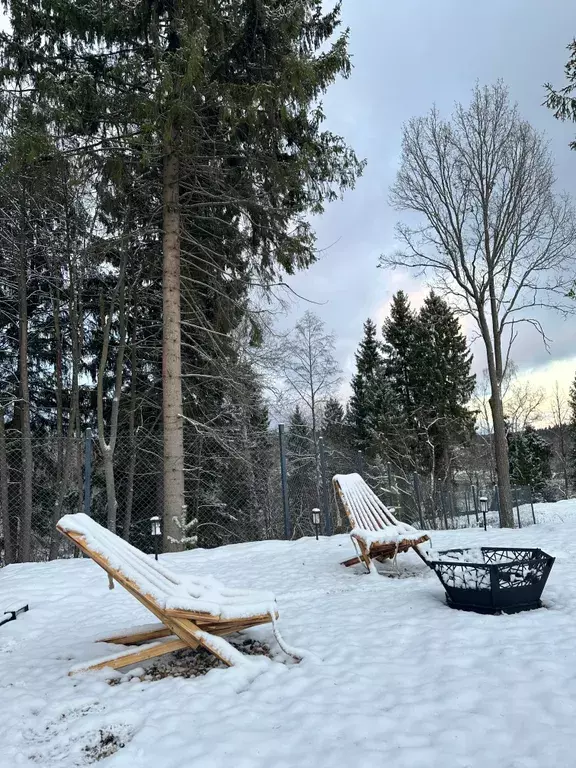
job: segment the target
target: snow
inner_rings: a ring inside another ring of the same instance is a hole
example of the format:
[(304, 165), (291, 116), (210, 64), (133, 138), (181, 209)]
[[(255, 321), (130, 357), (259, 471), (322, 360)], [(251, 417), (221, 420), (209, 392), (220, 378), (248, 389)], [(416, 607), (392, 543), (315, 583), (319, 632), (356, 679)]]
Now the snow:
[(351, 537), (362, 541), (369, 547), (376, 544), (397, 544), (407, 539), (411, 540), (419, 537), (419, 532), (411, 525), (398, 521), (393, 515), (391, 510), (386, 507), (358, 473), (344, 474), (335, 475), (334, 480), (337, 484), (349, 510), (353, 517), (354, 524), (350, 533)]
[(61, 530), (83, 535), (89, 549), (105, 557), (113, 569), (120, 571), (145, 594), (151, 596), (161, 609), (182, 610), (206, 614), (224, 619), (236, 619), (275, 613), (275, 595), (263, 590), (229, 589), (211, 576), (202, 577), (182, 575), (172, 571), (110, 532), (83, 513), (63, 516), (57, 524)]
[(356, 538), (362, 541), (368, 546), (379, 544), (396, 544), (408, 540), (414, 540), (424, 535), (412, 527), (409, 533), (404, 529), (400, 529), (396, 526), (388, 525), (384, 529), (376, 532), (354, 527), (350, 533), (351, 537)]
[(470, 529), (433, 533), (435, 550), (486, 546), (539, 547), (557, 558), (542, 598), (546, 608), (510, 616), (485, 616), (448, 609), (438, 578), (411, 552), (377, 567), (384, 576), (371, 579), (361, 566), (345, 569), (339, 563), (354, 552), (348, 537), (262, 542), (161, 556), (162, 567), (197, 580), (213, 574), (231, 587), (269, 589), (276, 594), (285, 637), (311, 652), (299, 664), (284, 663), (269, 623), (243, 633), (271, 645), (275, 659), (262, 665), (212, 669), (203, 677), (141, 681), (136, 675), (114, 673), (118, 685), (108, 685), (106, 670), (69, 677), (70, 667), (121, 650), (121, 646), (95, 645), (94, 639), (131, 625), (151, 623), (152, 616), (122, 588), (108, 591), (106, 573), (87, 559), (9, 566), (0, 572), (0, 604), (28, 603), (31, 609), (0, 629), (0, 767), (71, 768), (88, 764), (103, 736), (120, 746), (99, 764), (112, 768), (336, 768), (346, 765), (388, 765), (394, 768), (532, 768), (573, 766), (576, 741), (576, 501), (538, 506), (543, 523), (518, 530)]

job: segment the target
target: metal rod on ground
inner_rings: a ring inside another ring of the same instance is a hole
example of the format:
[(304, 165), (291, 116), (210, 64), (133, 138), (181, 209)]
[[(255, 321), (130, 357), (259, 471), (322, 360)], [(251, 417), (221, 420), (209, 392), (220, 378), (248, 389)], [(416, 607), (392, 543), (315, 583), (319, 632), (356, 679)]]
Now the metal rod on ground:
[(469, 502), (468, 492), (465, 488), (464, 493), (464, 500), (467, 519), (467, 524), (469, 528), (470, 526)]
[(494, 493), (496, 501), (496, 508), (498, 515), (498, 521), (499, 527), (501, 527), (500, 506), (499, 486), (496, 483), (494, 486)]
[(417, 505), (419, 520), (421, 529), (425, 528), (424, 527), (424, 523), (422, 509), (419, 484), (419, 479), (418, 474), (414, 471), (413, 477), (415, 496), (416, 501)]
[(518, 496), (518, 488), (514, 486), (514, 492), (517, 511), (518, 528), (522, 528)]
[(319, 445), (321, 469), (322, 487), (322, 493), (324, 509), (324, 532), (326, 536), (331, 536), (333, 531), (332, 528), (332, 520), (330, 504), (330, 496), (328, 490), (328, 482), (326, 466), (326, 461), (324, 441), (323, 437), (319, 437)]
[(356, 460), (357, 470), (358, 474), (362, 474), (363, 470), (363, 457), (362, 452), (363, 451), (359, 450), (357, 451)]
[(533, 500), (533, 493), (532, 488), (529, 489), (530, 493), (530, 502), (533, 520), (533, 523), (536, 524), (536, 520), (535, 515)]
[(392, 482), (391, 467), (390, 462), (387, 462), (388, 487), (389, 501), (389, 506), (393, 506), (392, 491)]
[(282, 493), (284, 519), (284, 530), (286, 539), (291, 539), (291, 526), (289, 505), (288, 490), (287, 475), (286, 458), (284, 442), (284, 424), (278, 424), (279, 434), (280, 460), (281, 475)]
[(92, 463), (92, 430), (88, 427), (85, 432), (85, 445), (84, 466), (83, 505), (83, 510), (86, 515), (90, 516), (91, 512), (91, 485)]

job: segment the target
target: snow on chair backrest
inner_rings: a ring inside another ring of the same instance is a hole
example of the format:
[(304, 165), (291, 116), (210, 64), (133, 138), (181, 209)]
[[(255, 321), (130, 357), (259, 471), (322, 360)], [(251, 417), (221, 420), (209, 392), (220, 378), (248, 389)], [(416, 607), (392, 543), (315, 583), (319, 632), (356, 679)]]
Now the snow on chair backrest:
[(352, 527), (369, 531), (377, 531), (390, 526), (402, 526), (402, 524), (398, 521), (370, 488), (358, 473), (335, 475), (333, 479), (334, 484), (339, 488), (341, 497), (351, 522)]
[(61, 532), (82, 537), (82, 542), (78, 542), (88, 554), (95, 553), (104, 561), (102, 565), (110, 574), (110, 569), (119, 573), (133, 585), (139, 593), (144, 594), (162, 610), (175, 611), (185, 611), (197, 614), (206, 614), (222, 619), (234, 619), (244, 616), (268, 614), (275, 604), (273, 593), (257, 590), (243, 590), (227, 588), (213, 577), (207, 576), (202, 577), (176, 574), (115, 534), (101, 526), (84, 513), (63, 516), (56, 526)]

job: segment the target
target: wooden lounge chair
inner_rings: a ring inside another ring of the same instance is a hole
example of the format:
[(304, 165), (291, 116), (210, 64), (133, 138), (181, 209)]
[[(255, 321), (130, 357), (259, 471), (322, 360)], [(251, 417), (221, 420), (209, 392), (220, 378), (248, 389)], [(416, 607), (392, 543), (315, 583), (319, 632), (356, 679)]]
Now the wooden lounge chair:
[(340, 501), (348, 517), (352, 529), (350, 535), (358, 555), (343, 562), (346, 567), (363, 562), (369, 571), (376, 572), (372, 560), (382, 560), (395, 557), (398, 553), (405, 552), (412, 548), (421, 558), (425, 560), (417, 546), (429, 540), (428, 536), (409, 525), (398, 521), (366, 483), (359, 474), (334, 475), (333, 483), (337, 497)]
[(125, 645), (145, 644), (75, 668), (69, 674), (108, 667), (120, 668), (181, 649), (202, 646), (230, 666), (251, 661), (222, 637), (261, 624), (272, 622), (277, 639), (275, 623), (278, 616), (274, 596), (271, 592), (231, 589), (226, 588), (214, 578), (178, 575), (98, 524), (85, 514), (79, 513), (62, 517), (57, 525), (58, 530), (70, 539), (87, 555), (108, 573), (110, 589), (117, 582), (146, 607), (161, 623), (115, 633), (97, 641)]

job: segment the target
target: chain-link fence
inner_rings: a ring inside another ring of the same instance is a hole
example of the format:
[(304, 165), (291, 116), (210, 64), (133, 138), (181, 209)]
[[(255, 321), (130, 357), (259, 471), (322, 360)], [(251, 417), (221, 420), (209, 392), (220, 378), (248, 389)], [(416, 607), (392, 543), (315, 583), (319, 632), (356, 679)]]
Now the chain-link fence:
[[(315, 534), (311, 510), (321, 510), (320, 534), (348, 531), (348, 522), (333, 493), (331, 478), (336, 473), (359, 472), (397, 518), (423, 529), (456, 528), (498, 524), (498, 497), (493, 487), (478, 481), (451, 480), (443, 483), (386, 463), (368, 460), (355, 451), (338, 450), (326, 440), (285, 432), (282, 425), (278, 431), (185, 434), (185, 480), (186, 522), (183, 534), (187, 546), (209, 547), (266, 539), (296, 538)], [(117, 533), (144, 551), (151, 552), (162, 543), (152, 535), (151, 517), (163, 517), (164, 482), (162, 437), (157, 434), (137, 433), (132, 437), (118, 436), (113, 452), (105, 451), (89, 433), (83, 438), (34, 437), (27, 443), (17, 436), (0, 439), (0, 563), (73, 556), (75, 550), (54, 529), (61, 515), (84, 510), (104, 525), (115, 526)], [(536, 521), (530, 488), (513, 489), (515, 525), (526, 526)]]

